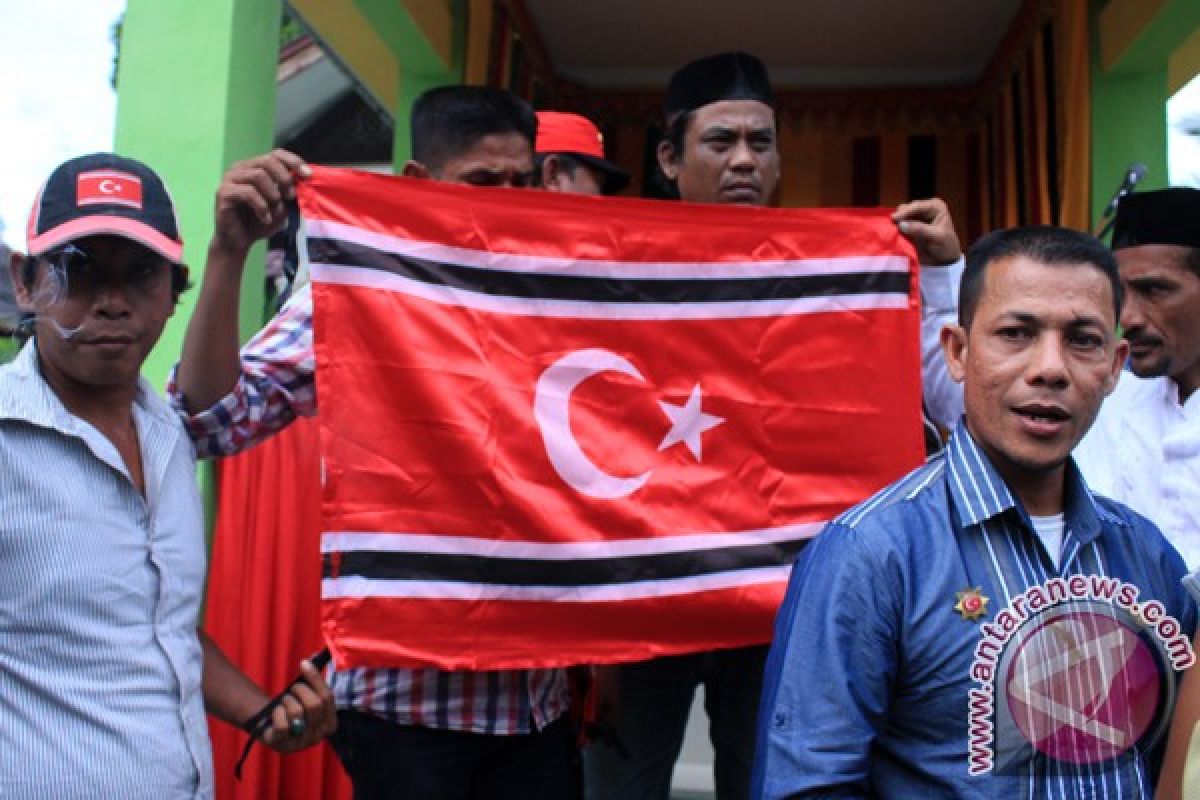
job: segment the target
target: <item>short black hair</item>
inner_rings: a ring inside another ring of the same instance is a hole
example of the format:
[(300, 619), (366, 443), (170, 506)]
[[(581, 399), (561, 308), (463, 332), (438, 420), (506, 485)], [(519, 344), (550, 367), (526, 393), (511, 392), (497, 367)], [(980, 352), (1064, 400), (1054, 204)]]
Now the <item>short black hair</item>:
[(428, 90), (414, 101), (410, 117), (412, 159), (433, 172), (439, 171), (447, 161), (469, 150), (481, 139), (488, 135), (515, 133), (528, 140), (532, 151), (536, 135), (536, 116), (530, 104), (508, 91), (485, 86), (449, 85)]
[(1200, 248), (1187, 248), (1184, 260), (1184, 265), (1199, 278), (1200, 276)]
[[(694, 111), (684, 111), (669, 120), (659, 142), (670, 147), (671, 161), (680, 162), (683, 156), (686, 132), (694, 116)], [(681, 199), (676, 182), (665, 175), (657, 158), (652, 160), (649, 181), (657, 197), (674, 200)]]
[(1087, 233), (1055, 226), (1026, 226), (995, 231), (983, 236), (966, 253), (966, 264), (961, 281), (958, 320), (962, 327), (969, 328), (980, 299), (988, 266), (1005, 258), (1022, 256), (1041, 264), (1052, 266), (1067, 266), (1090, 265), (1102, 272), (1109, 282), (1112, 290), (1115, 315), (1119, 318), (1123, 295), (1116, 262), (1112, 252), (1099, 240)]
[(686, 111), (675, 116), (668, 124), (663, 134), (663, 140), (671, 149), (673, 161), (680, 161), (683, 157), (686, 132), (694, 116), (694, 111)]

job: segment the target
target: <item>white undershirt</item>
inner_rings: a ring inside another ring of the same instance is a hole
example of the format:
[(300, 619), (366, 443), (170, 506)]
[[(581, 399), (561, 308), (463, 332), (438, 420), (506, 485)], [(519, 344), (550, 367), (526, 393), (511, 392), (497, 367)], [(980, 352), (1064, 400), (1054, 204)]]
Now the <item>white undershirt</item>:
[(1052, 516), (1030, 516), (1034, 528), (1042, 543), (1057, 569), (1061, 566), (1061, 554), (1065, 529), (1065, 517), (1063, 512)]

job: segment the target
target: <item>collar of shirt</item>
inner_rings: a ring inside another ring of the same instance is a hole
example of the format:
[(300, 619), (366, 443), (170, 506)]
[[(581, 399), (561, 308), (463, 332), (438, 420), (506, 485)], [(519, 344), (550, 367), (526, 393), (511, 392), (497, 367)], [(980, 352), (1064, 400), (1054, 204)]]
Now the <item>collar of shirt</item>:
[(1158, 385), (1160, 402), (1177, 421), (1200, 420), (1200, 391), (1194, 391), (1185, 401), (1181, 401), (1178, 384), (1167, 376), (1152, 380)]
[[(81, 440), (97, 458), (129, 478), (128, 468), (115, 446), (106, 436), (85, 420), (74, 415), (66, 408), (41, 374), (34, 340), (30, 339), (13, 362), (0, 368), (0, 420), (18, 420)], [(139, 434), (146, 485), (146, 499), (153, 505), (160, 492), (161, 484), (178, 439), (183, 433), (179, 419), (164, 399), (158, 396), (143, 378), (139, 378), (138, 389), (134, 399), (133, 413)]]
[[(31, 338), (12, 362), (0, 371), (0, 419), (15, 419), (56, 430), (67, 435), (79, 436), (78, 418), (69, 412), (41, 374), (35, 343), (35, 339)], [(175, 414), (167, 403), (156, 394), (144, 378), (139, 378), (135, 404), (139, 409), (159, 421), (174, 427)]]
[[(949, 491), (962, 527), (980, 526), (986, 521), (1011, 511), (1016, 513), (1028, 530), (1034, 530), (1027, 511), (1010, 490), (969, 431), (964, 417), (958, 424), (947, 445), (946, 458)], [(1081, 545), (1087, 545), (1102, 533), (1102, 522), (1118, 524), (1118, 520), (1096, 503), (1072, 457), (1066, 464), (1064, 510), (1066, 525)]]

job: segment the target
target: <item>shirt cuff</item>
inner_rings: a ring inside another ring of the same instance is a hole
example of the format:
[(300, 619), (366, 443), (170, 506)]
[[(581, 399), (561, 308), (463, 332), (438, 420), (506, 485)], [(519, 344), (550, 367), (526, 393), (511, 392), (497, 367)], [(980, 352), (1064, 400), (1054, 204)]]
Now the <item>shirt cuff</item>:
[(169, 375), (166, 398), (179, 417), (194, 447), (198, 458), (204, 459), (227, 455), (235, 452), (230, 432), (231, 421), (244, 404), (240, 391), (240, 382), (231, 393), (222, 398), (212, 407), (192, 414), (185, 408), (185, 399), (179, 389), (176, 379), (178, 364)]
[(965, 259), (961, 256), (957, 261), (949, 265), (936, 267), (923, 265), (920, 268), (921, 291), (924, 304), (927, 309), (936, 310), (957, 311), (961, 278), (965, 267)]

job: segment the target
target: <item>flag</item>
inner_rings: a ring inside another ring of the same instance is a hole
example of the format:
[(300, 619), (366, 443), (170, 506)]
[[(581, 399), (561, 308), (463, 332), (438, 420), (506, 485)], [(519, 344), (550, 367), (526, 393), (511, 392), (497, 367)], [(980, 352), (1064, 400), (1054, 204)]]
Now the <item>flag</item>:
[(767, 642), (795, 552), (829, 520), (921, 462), (918, 291), (911, 248), (882, 210), (793, 211), (572, 196), (548, 192), (475, 188), (317, 168), (299, 191), (312, 283), (323, 466), (323, 629), (339, 666), (418, 666), (478, 670), (616, 662)]
[(80, 173), (77, 177), (76, 200), (78, 206), (100, 204), (118, 204), (141, 209), (143, 202), (142, 185), (139, 176), (117, 170), (94, 170)]
[[(319, 614), (320, 467), (317, 420), (299, 417), (287, 429), (251, 449), (217, 462), (217, 506), (205, 604), (204, 628), (231, 661), (270, 695), (280, 691), (296, 678), (299, 663), (322, 648)], [(225, 800), (352, 800), (351, 784), (331, 747), (326, 744), (285, 755), (263, 746), (254, 748), (238, 780), (234, 770), (248, 737), (243, 729), (210, 719), (215, 796)]]

